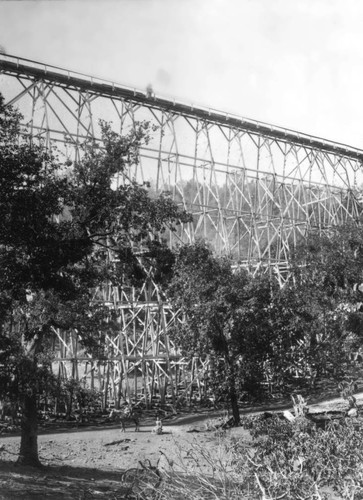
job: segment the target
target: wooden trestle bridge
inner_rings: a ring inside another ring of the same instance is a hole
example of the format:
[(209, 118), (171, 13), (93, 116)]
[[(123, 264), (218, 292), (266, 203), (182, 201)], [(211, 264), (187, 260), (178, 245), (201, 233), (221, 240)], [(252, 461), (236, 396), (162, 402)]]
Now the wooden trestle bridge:
[[(174, 200), (193, 214), (193, 222), (181, 226), (178, 233), (170, 236), (170, 246), (192, 242), (197, 238), (203, 238), (211, 243), (218, 254), (230, 254), (238, 265), (246, 266), (251, 272), (261, 266), (267, 266), (283, 284), (289, 251), (312, 227), (322, 231), (332, 226), (360, 222), (363, 207), (360, 191), (363, 185), (363, 150), (207, 108), (178, 101), (71, 71), (9, 55), (0, 54), (0, 89), (8, 105), (18, 107), (31, 134), (44, 140), (47, 146), (58, 142), (67, 157), (78, 158), (80, 145), (87, 139), (100, 137), (99, 119), (111, 121), (115, 132), (124, 133), (138, 121), (147, 120), (158, 126), (150, 142), (141, 152), (141, 161), (131, 174), (138, 181), (149, 181), (154, 191), (170, 193)], [(192, 366), (182, 358), (168, 338), (168, 325), (180, 319), (167, 303), (163, 302), (157, 286), (149, 279), (140, 291), (105, 287), (96, 296), (118, 312), (119, 328), (107, 337), (104, 360), (90, 359), (80, 348), (76, 333), (56, 332), (58, 355), (54, 368), (63, 377), (73, 377), (86, 380), (89, 385), (103, 389), (107, 398), (131, 397), (137, 391), (150, 398), (156, 393), (163, 398), (167, 392), (173, 398), (186, 394), (195, 383), (203, 394), (208, 366), (208, 361), (194, 360)]]

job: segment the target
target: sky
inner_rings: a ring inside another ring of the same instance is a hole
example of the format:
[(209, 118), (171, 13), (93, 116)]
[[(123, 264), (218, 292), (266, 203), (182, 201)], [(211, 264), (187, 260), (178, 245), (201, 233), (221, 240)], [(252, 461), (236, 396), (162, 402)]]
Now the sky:
[(363, 2), (359, 0), (92, 0), (0, 1), (0, 45), (10, 54), (81, 72), (144, 90), (151, 83), (156, 95), (169, 96), (190, 103), (198, 104), (354, 146), (363, 148)]

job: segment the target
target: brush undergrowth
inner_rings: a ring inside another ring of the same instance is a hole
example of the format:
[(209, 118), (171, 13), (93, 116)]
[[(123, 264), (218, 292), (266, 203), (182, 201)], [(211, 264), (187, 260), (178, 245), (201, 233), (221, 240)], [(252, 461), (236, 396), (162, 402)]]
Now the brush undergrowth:
[[(238, 469), (255, 493), (255, 498), (313, 499), (337, 499), (356, 500), (363, 499), (363, 421), (356, 419), (346, 419), (331, 421), (324, 430), (318, 428), (311, 422), (303, 417), (292, 424), (276, 417), (264, 420), (246, 421), (245, 425), (249, 427), (253, 440), (253, 448), (246, 453), (238, 442), (234, 443), (236, 456), (240, 457), (237, 461)], [(253, 476), (255, 480), (254, 486), (252, 480)]]
[[(359, 419), (345, 419), (330, 422), (324, 430), (317, 428), (314, 423), (302, 417), (291, 423), (273, 416), (267, 419), (253, 417), (245, 418), (241, 424), (249, 430), (251, 439), (219, 436), (219, 444), (214, 448), (201, 446), (196, 439), (187, 449), (180, 450), (180, 456), (176, 466), (169, 465), (162, 470), (157, 470), (160, 480), (156, 487), (148, 488), (148, 499), (169, 500), (187, 499), (192, 500), (275, 500), (279, 499), (294, 500), (363, 500), (363, 421)], [(133, 498), (144, 499), (139, 488), (139, 495)]]

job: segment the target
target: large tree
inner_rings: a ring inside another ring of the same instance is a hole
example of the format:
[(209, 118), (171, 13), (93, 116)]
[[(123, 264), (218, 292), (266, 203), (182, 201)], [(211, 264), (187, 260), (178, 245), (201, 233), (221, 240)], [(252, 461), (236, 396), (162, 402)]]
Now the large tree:
[(174, 274), (168, 289), (168, 293), (176, 308), (180, 308), (185, 320), (177, 324), (170, 334), (186, 356), (210, 357), (215, 371), (211, 376), (222, 392), (228, 396), (236, 425), (240, 419), (238, 402), (240, 394), (239, 389), (251, 390), (251, 383), (260, 382), (263, 375), (263, 366), (270, 350), (272, 332), (269, 322), (269, 310), (271, 287), (267, 277), (251, 278), (244, 269), (233, 270), (232, 263), (229, 259), (216, 257), (208, 246), (203, 242), (198, 242), (193, 245), (182, 247), (178, 254), (174, 268)]
[(4, 107), (4, 98), (0, 97), (0, 395), (16, 402), (22, 409), (20, 454), (18, 461), (23, 464), (40, 465), (37, 447), (37, 396), (51, 380), (52, 338), (55, 329), (75, 329), (87, 349), (99, 349), (99, 331), (110, 326), (107, 309), (102, 303), (92, 301), (95, 287), (101, 287), (106, 283), (117, 286), (126, 282), (132, 283), (143, 278), (143, 269), (139, 262), (140, 251), (149, 256), (161, 276), (168, 251), (163, 245), (161, 235), (166, 229), (174, 230), (179, 221), (188, 221), (190, 217), (166, 197), (149, 196), (147, 186), (140, 186), (128, 176), (128, 168), (139, 161), (139, 147), (148, 140), (151, 128), (149, 123), (139, 123), (128, 135), (121, 137), (112, 131), (108, 124), (101, 123), (103, 144), (101, 148), (93, 142), (84, 144), (80, 162), (60, 161), (55, 151), (48, 150), (21, 131), (19, 114), (10, 107)]

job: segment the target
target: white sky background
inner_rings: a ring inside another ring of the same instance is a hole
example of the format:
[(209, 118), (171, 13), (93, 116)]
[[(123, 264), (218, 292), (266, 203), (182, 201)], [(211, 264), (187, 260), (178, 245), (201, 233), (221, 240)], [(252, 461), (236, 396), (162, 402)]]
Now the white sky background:
[(363, 148), (363, 0), (147, 0), (49, 1), (0, 1), (0, 43), (8, 53), (115, 81), (144, 90), (151, 82), (156, 93), (230, 112), (249, 118), (266, 122)]

